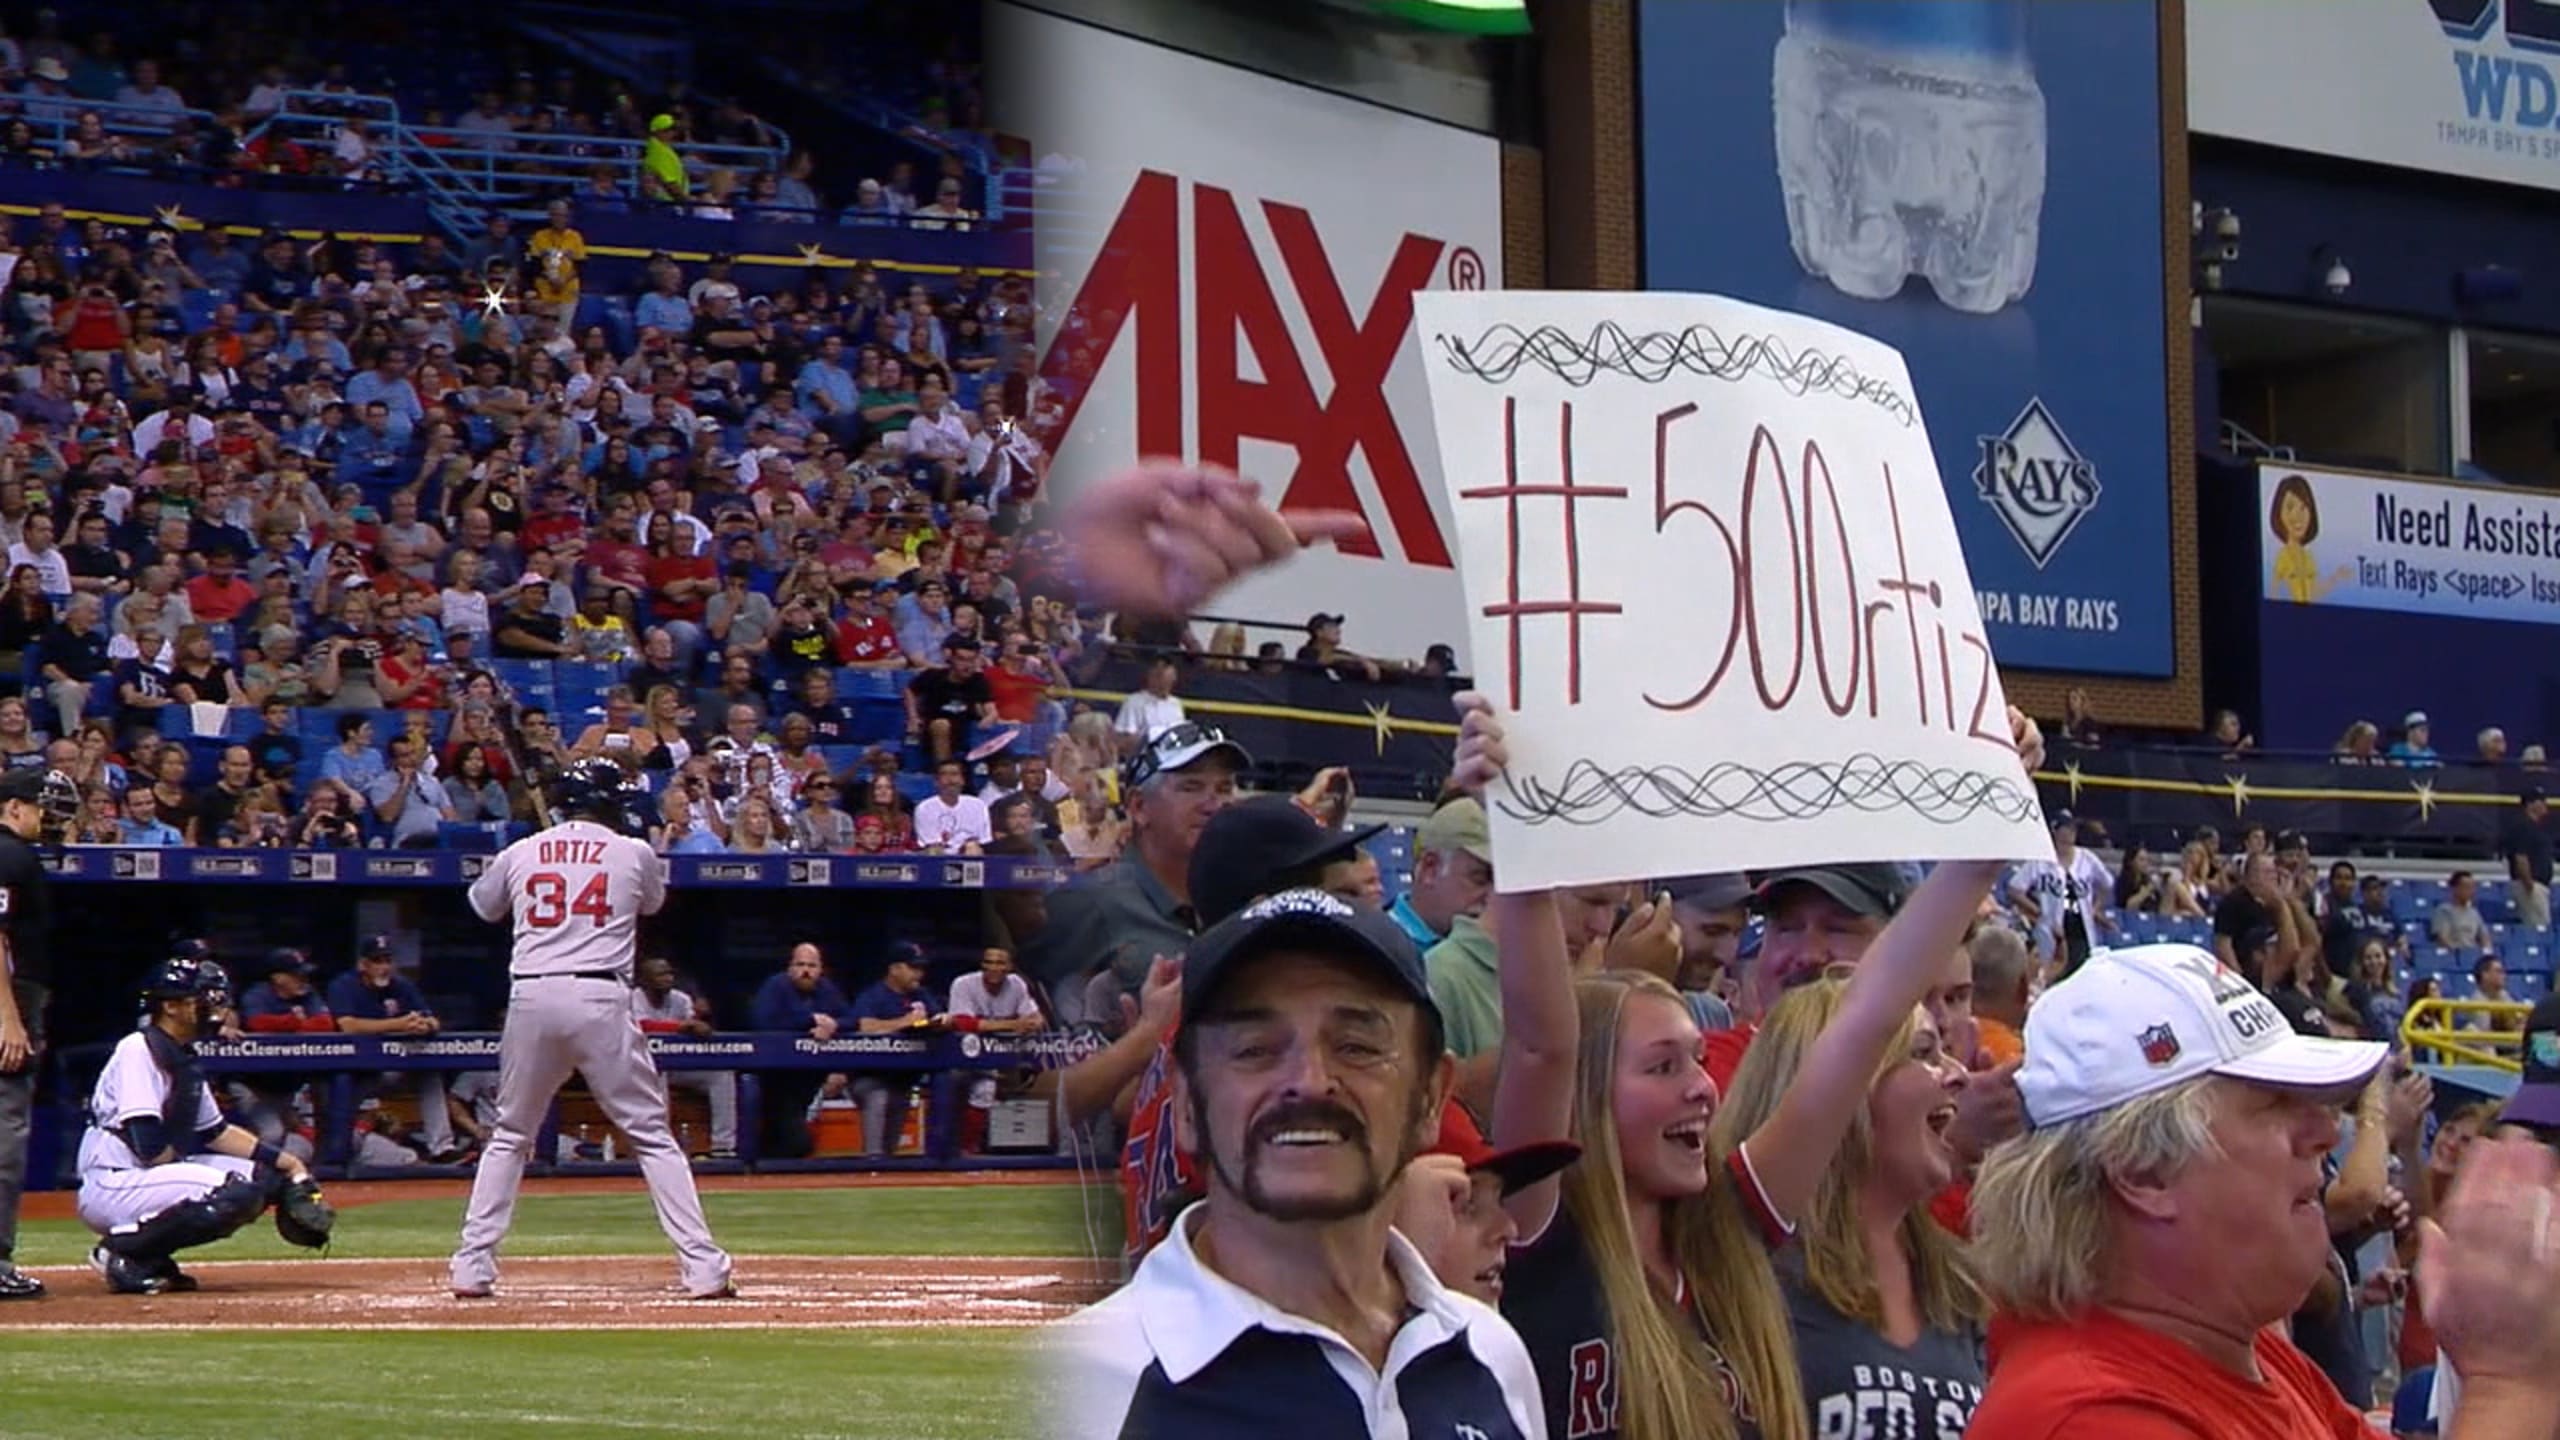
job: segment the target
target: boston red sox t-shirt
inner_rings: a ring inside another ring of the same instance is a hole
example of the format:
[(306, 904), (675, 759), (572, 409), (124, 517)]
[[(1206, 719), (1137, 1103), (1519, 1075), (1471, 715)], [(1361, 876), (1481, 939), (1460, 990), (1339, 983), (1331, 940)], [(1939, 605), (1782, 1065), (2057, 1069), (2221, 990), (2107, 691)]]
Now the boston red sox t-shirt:
[(1982, 1335), (1974, 1330), (1956, 1333), (1926, 1329), (1909, 1348), (1896, 1346), (1872, 1327), (1833, 1308), (1806, 1281), (1801, 1247), (1791, 1245), (1772, 1256), (1788, 1306), (1813, 1436), (1818, 1440), (1962, 1440), (1986, 1381)]
[[(1527, 1245), (1512, 1249), (1505, 1272), (1501, 1312), (1521, 1335), (1538, 1376), (1550, 1440), (1614, 1440), (1619, 1434), (1619, 1382), (1605, 1294), (1587, 1243), (1571, 1213), (1560, 1205), (1544, 1232)], [(1757, 1417), (1743, 1400), (1737, 1379), (1710, 1343), (1708, 1352), (1723, 1382), (1727, 1402), (1737, 1408), (1736, 1429), (1740, 1440), (1761, 1440)]]

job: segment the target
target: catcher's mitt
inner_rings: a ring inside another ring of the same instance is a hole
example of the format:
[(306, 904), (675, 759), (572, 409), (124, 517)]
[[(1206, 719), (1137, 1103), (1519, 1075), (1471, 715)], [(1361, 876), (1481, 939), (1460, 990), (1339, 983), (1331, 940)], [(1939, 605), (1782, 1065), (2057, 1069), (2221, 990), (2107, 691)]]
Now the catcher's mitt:
[(275, 1224), (281, 1238), (296, 1246), (315, 1249), (326, 1247), (330, 1242), (336, 1218), (335, 1210), (325, 1199), (317, 1183), (306, 1176), (288, 1185), (274, 1207)]

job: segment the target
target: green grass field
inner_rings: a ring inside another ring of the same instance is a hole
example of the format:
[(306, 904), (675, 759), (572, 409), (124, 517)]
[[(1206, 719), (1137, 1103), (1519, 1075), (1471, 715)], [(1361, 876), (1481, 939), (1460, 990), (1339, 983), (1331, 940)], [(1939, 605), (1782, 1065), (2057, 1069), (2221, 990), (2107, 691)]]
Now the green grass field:
[[(371, 1440), (608, 1436), (753, 1436), (755, 1440), (1013, 1440), (1033, 1434), (1038, 1401), (1014, 1331), (735, 1330), (13, 1332), (0, 1322), (0, 1437), (11, 1440)], [(1107, 1236), (1117, 1230), (1116, 1196), (1062, 1185), (827, 1189), (705, 1194), (713, 1229), (747, 1269), (758, 1255), (882, 1254), (1023, 1257), (1093, 1255), (1078, 1233), (1086, 1207)], [(527, 1197), (506, 1251), (511, 1256), (654, 1255), (664, 1250), (644, 1193)], [(333, 1254), (353, 1258), (427, 1258), (449, 1254), (463, 1208), (459, 1198), (368, 1203), (344, 1214)], [(28, 1222), (18, 1250), (22, 1264), (57, 1265), (83, 1261), (91, 1240), (75, 1222)], [(238, 1260), (294, 1257), (263, 1223), (187, 1259)], [(34, 1306), (0, 1318), (42, 1320)]]
[[(1085, 1208), (1074, 1185), (910, 1186), (703, 1193), (706, 1214), (719, 1241), (735, 1255), (885, 1254), (1026, 1257), (1116, 1254), (1120, 1217), (1117, 1193), (1098, 1186), (1087, 1192), (1092, 1216), (1106, 1239), (1097, 1250), (1079, 1237)], [(666, 1246), (637, 1180), (626, 1194), (527, 1197), (520, 1202), (505, 1253), (512, 1256), (656, 1255)], [(349, 1208), (339, 1222), (332, 1256), (357, 1259), (426, 1258), (451, 1254), (465, 1203), (457, 1198), (374, 1202)], [(34, 1266), (84, 1263), (95, 1238), (75, 1220), (25, 1222), (17, 1250), (18, 1263)], [(187, 1252), (187, 1261), (308, 1258), (280, 1241), (271, 1225), (260, 1223), (221, 1244)]]

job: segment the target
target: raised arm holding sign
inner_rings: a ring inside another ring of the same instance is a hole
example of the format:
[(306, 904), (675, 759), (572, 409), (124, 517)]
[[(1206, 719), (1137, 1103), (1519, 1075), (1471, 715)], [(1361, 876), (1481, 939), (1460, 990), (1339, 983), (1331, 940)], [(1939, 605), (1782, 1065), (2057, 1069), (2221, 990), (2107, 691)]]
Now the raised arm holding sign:
[(2045, 858), (2052, 852), (2037, 800), (2011, 741), (2003, 691), (1906, 369), (1893, 349), (1835, 326), (1717, 298), (1679, 295), (1481, 292), (1418, 294), (1417, 313), (1456, 528), (1479, 684), (1506, 713), (1512, 766), (1487, 803), (1507, 889), (1823, 861)]

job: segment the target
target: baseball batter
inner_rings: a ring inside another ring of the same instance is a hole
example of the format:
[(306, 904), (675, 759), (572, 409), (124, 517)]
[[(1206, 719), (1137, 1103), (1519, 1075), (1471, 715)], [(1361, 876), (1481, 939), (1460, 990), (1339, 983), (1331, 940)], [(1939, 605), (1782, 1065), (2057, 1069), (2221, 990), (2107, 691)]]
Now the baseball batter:
[(215, 963), (182, 954), (159, 965), (144, 988), (144, 1024), (117, 1043), (90, 1097), (88, 1127), (79, 1148), (77, 1214), (101, 1238), (90, 1259), (114, 1293), (147, 1295), (198, 1288), (175, 1263), (175, 1252), (226, 1238), (278, 1204), (280, 1232), (300, 1244), (325, 1245), (332, 1219), (301, 1161), (225, 1120), (196, 1060), (195, 1041), (214, 1027), (229, 1002), (227, 979)]
[(501, 851), (469, 889), (470, 902), (486, 921), (513, 918), (512, 984), (501, 1037), (497, 1120), (479, 1165), (449, 1280), (457, 1298), (483, 1298), (495, 1293), (498, 1248), (507, 1233), (528, 1150), (561, 1086), (574, 1070), (636, 1153), (660, 1223), (678, 1253), (681, 1287), (693, 1299), (733, 1296), (731, 1260), (709, 1233), (688, 1162), (669, 1131), (667, 1089), (632, 1015), (630, 996), (638, 917), (659, 911), (667, 894), (665, 864), (647, 845), (612, 828), (630, 816), (624, 773), (611, 759), (576, 764), (556, 782), (552, 813), (562, 821)]

